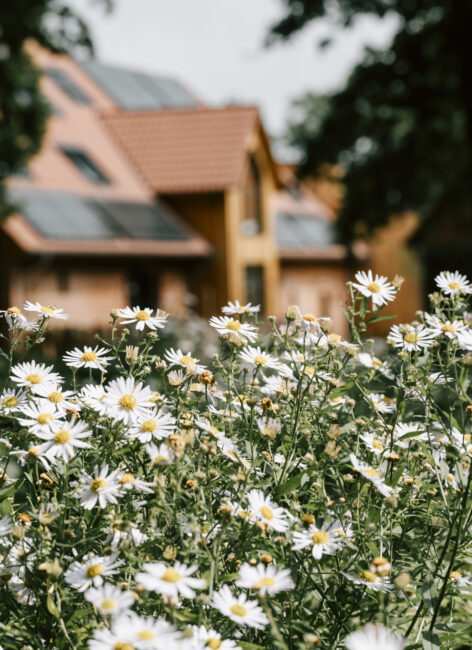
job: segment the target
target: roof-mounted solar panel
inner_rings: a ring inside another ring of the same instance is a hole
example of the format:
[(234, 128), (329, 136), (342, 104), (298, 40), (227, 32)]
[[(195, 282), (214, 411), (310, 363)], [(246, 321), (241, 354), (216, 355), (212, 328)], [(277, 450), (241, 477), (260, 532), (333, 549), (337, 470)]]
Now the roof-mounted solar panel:
[(333, 223), (323, 218), (309, 215), (302, 215), (283, 213), (277, 214), (277, 241), (279, 246), (283, 249), (289, 249), (302, 250), (325, 247), (337, 243), (338, 239), (336, 229)]

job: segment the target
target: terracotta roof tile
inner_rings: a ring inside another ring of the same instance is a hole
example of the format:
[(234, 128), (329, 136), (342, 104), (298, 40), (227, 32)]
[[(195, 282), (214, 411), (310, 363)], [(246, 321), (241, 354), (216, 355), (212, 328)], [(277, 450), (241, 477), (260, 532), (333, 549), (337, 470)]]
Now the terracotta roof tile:
[(118, 142), (126, 152), (152, 190), (163, 194), (219, 191), (239, 183), (244, 166), (247, 143), (259, 120), (257, 107), (228, 107), (221, 109), (201, 109), (105, 114), (103, 119)]

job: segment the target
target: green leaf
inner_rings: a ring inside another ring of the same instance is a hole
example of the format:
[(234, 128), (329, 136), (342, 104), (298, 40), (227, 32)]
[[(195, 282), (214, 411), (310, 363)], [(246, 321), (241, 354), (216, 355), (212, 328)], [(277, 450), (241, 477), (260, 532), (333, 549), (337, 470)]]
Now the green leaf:
[(60, 613), (50, 594), (48, 594), (46, 603), (48, 611), (56, 618), (60, 619)]
[(438, 598), (438, 593), (436, 585), (434, 579), (432, 575), (427, 575), (423, 581), (421, 588), (421, 596), (427, 608), (432, 611), (436, 606)]
[(303, 476), (307, 474), (309, 467), (307, 469), (292, 477), (280, 486), (277, 491), (277, 498), (292, 491), (296, 489), (300, 486)]
[(20, 479), (9, 485), (0, 491), (0, 500), (2, 500), (19, 490), (19, 489), (22, 485), (24, 481), (24, 479)]
[(433, 631), (429, 631), (423, 632), (423, 650), (440, 650), (440, 641), (438, 635)]
[(262, 646), (248, 642), (246, 642), (238, 641), (238, 645), (243, 649), (241, 650), (265, 650), (265, 646)]
[(387, 315), (375, 317), (375, 314), (368, 319), (367, 319), (366, 323), (373, 323), (390, 320), (398, 318), (397, 317), (397, 315)]

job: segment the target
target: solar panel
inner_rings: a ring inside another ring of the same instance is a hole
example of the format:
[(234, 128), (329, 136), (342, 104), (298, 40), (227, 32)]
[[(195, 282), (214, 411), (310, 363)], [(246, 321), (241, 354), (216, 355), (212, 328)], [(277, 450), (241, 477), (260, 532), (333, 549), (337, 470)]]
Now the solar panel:
[(164, 109), (173, 108), (188, 108), (195, 107), (197, 103), (193, 96), (175, 80), (167, 78), (129, 70), (92, 61), (82, 61), (78, 63), (82, 68), (121, 109), (131, 111)]
[(305, 250), (308, 248), (322, 248), (336, 243), (337, 239), (337, 235), (336, 230), (333, 224), (325, 219), (308, 215), (297, 215), (293, 214), (279, 213), (277, 216), (277, 240), (280, 247), (288, 249), (294, 249)]
[(181, 241), (190, 238), (187, 232), (166, 208), (163, 204), (149, 204), (89, 199), (65, 192), (46, 192), (18, 190), (10, 190), (11, 199), (18, 204), (22, 215), (38, 234), (49, 239), (76, 240), (103, 240), (124, 237), (135, 239), (174, 241)]
[(43, 73), (53, 80), (61, 89), (61, 90), (77, 103), (87, 105), (91, 103), (91, 99), (72, 79), (66, 72), (57, 68), (46, 68)]

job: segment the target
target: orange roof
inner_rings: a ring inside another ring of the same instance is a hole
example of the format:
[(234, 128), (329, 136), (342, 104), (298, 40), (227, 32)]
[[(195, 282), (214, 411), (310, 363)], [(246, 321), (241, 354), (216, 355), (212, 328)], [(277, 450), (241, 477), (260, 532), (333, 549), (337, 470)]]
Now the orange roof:
[(223, 190), (240, 182), (249, 139), (260, 122), (257, 108), (235, 106), (219, 109), (203, 108), (197, 109), (105, 114), (103, 118), (111, 132), (130, 158), (150, 188), (158, 193), (186, 193)]

